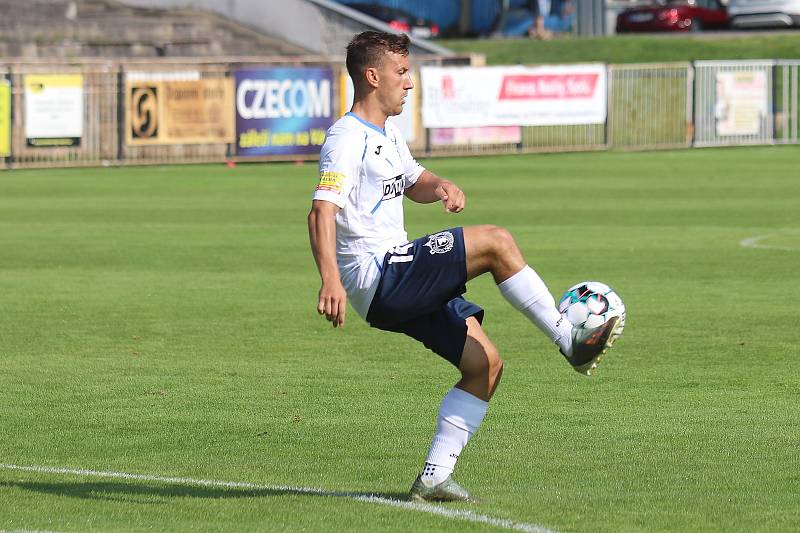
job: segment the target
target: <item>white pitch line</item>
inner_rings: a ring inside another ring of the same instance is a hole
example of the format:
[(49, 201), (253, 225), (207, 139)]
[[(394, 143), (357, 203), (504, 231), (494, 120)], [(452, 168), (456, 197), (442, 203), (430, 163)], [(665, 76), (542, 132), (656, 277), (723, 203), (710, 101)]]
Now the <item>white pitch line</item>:
[(43, 530), (29, 530), (17, 529), (15, 530), (0, 530), (0, 533), (58, 533), (58, 532)]
[(776, 250), (787, 251), (798, 251), (797, 248), (778, 246), (766, 244), (762, 244), (758, 242), (776, 235), (763, 235), (761, 236), (755, 236), (742, 239), (739, 244), (743, 247), (747, 248)]
[(492, 517), (467, 510), (459, 510), (431, 504), (412, 502), (348, 492), (328, 491), (318, 488), (275, 485), (262, 485), (246, 482), (240, 482), (174, 477), (157, 476), (131, 473), (35, 466), (24, 466), (9, 464), (0, 464), (0, 469), (50, 474), (73, 475), (155, 482), (184, 485), (275, 491), (298, 494), (306, 494), (349, 499), (361, 502), (393, 507), (436, 515), (451, 519), (461, 520), (529, 533), (557, 533), (539, 525)]

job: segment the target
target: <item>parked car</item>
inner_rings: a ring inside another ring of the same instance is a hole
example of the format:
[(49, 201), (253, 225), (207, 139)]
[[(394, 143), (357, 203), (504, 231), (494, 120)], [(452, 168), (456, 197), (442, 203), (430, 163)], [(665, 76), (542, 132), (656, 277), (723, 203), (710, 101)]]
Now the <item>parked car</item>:
[(727, 27), (729, 23), (729, 17), (726, 9), (719, 0), (661, 0), (652, 4), (628, 9), (618, 15), (616, 29), (617, 33), (630, 32), (649, 32), (676, 31), (680, 32), (699, 31), (706, 29), (721, 29)]
[(349, 3), (344, 5), (384, 22), (394, 29), (414, 37), (429, 39), (437, 37), (440, 32), (440, 26), (434, 22), (411, 14), (402, 10), (386, 6), (364, 3)]
[(729, 0), (728, 11), (731, 21), (731, 26), (738, 28), (759, 27), (781, 27), (800, 26), (800, 0)]

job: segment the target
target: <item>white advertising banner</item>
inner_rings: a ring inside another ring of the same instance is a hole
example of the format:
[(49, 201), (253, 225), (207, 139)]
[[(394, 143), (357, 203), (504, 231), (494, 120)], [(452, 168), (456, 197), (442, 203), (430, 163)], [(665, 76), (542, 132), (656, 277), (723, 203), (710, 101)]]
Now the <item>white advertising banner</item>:
[(761, 125), (767, 114), (768, 100), (768, 88), (766, 71), (747, 71), (745, 72), (717, 72), (716, 76), (717, 82), (717, 98), (715, 108), (716, 129), (719, 136), (749, 135), (758, 135), (761, 130)]
[(48, 75), (29, 74), (24, 77), (24, 100), (25, 134), (28, 144), (34, 146), (45, 146), (78, 145), (83, 134), (84, 102), (83, 76), (79, 74)]
[(606, 67), (602, 64), (582, 64), (575, 65), (531, 67), (517, 66), (483, 67), (421, 67), (421, 77), (423, 93), (422, 114), (424, 128), (435, 128), (495, 126), (525, 126), (599, 124), (606, 120)]

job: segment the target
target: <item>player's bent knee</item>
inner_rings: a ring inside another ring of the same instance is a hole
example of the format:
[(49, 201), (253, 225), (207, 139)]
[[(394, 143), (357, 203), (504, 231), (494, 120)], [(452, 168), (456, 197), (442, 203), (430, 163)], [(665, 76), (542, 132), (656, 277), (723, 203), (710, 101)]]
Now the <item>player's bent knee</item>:
[(489, 382), (493, 388), (500, 379), (501, 378), (504, 364), (503, 360), (496, 351), (488, 358), (489, 365), (488, 368), (488, 378)]
[(465, 229), (465, 238), (475, 239), (475, 247), (478, 253), (485, 254), (495, 257), (500, 257), (510, 249), (516, 249), (516, 243), (511, 233), (505, 228), (494, 225), (481, 225), (472, 227)]
[(503, 362), (497, 350), (494, 346), (482, 346), (481, 350), (467, 354), (462, 359), (462, 363), (459, 368), (464, 378), (478, 378), (487, 379), (493, 383), (501, 375), (503, 367)]
[(496, 251), (501, 255), (509, 250), (516, 250), (517, 246), (513, 236), (506, 228), (495, 226), (492, 230), (492, 240)]

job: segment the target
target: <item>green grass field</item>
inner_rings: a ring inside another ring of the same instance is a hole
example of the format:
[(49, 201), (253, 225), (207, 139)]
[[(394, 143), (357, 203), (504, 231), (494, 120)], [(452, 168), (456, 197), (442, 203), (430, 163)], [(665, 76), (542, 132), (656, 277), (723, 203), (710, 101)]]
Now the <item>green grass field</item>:
[[(541, 528), (559, 532), (678, 531), (795, 531), (800, 521), (800, 387), (796, 330), (800, 283), (800, 149), (792, 146), (643, 153), (593, 153), (428, 160), (427, 167), (460, 183), (469, 197), (465, 212), (448, 216), (437, 206), (407, 205), (407, 226), (412, 236), (454, 225), (493, 223), (508, 227), (556, 296), (577, 280), (594, 279), (612, 284), (627, 302), (629, 326), (594, 378), (586, 379), (573, 372), (549, 342), (506, 303), (488, 278), (471, 282), (467, 296), (487, 309), (485, 327), (507, 361), (504, 377), (485, 422), (459, 461), (456, 479), (485, 501), (479, 504), (383, 505), (404, 497), (427, 452), (440, 399), (456, 380), (455, 369), (408, 338), (367, 328), (351, 309), (345, 328), (334, 330), (315, 312), (318, 278), (308, 247), (305, 219), (316, 174), (315, 164), (238, 165), (6, 171), (0, 177), (0, 530), (76, 532), (151, 531), (474, 531)], [(59, 468), (137, 474), (144, 478), (58, 472)], [(161, 477), (252, 483), (228, 486)], [(381, 500), (358, 500), (356, 494), (374, 494)]]
[(457, 39), (436, 41), (444, 46), (460, 53), (484, 53), (488, 65), (567, 63), (582, 62), (604, 62), (609, 64), (676, 62), (699, 60), (772, 59), (800, 59), (800, 32), (785, 32), (774, 34), (758, 32), (730, 34), (718, 32), (713, 34), (694, 35), (646, 34), (629, 34), (589, 38), (568, 36), (546, 41), (523, 38), (489, 39)]

